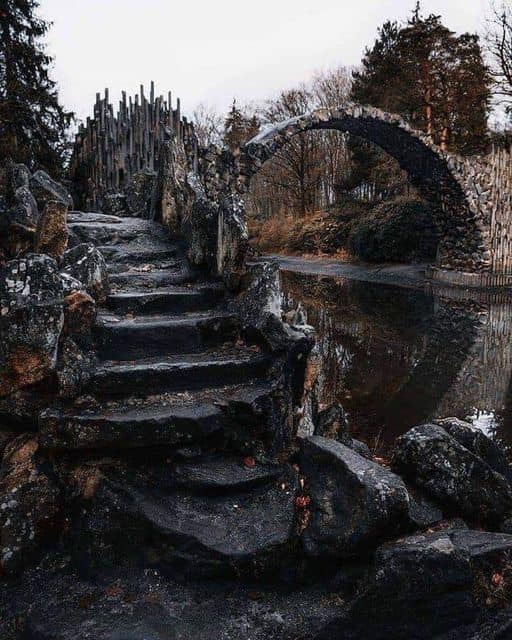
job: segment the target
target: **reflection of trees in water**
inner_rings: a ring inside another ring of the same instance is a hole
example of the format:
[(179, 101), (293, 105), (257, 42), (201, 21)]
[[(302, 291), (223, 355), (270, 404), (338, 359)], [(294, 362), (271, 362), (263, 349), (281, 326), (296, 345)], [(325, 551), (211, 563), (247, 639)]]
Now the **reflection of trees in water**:
[[(380, 434), (387, 443), (409, 428), (437, 415), (457, 415), (464, 418), (477, 407), (484, 411), (504, 406), (512, 368), (512, 347), (509, 305), (491, 305), (484, 309), (471, 303), (437, 299), (420, 292), (352, 281), (336, 281), (330, 278), (308, 277), (296, 274), (286, 274), (284, 278), (285, 289), (293, 300), (301, 300), (308, 311), (309, 322), (317, 327), (320, 349), (325, 361), (325, 379), (324, 402), (340, 401), (348, 413), (352, 430), (371, 444)], [(512, 420), (501, 419), (501, 425), (512, 424)]]

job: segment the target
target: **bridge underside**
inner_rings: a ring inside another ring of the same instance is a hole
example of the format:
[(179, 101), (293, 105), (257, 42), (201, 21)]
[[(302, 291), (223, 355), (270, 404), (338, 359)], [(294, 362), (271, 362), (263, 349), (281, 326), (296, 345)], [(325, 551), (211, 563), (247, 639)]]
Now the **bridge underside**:
[(298, 133), (317, 130), (336, 130), (359, 137), (377, 145), (396, 160), (409, 177), (411, 182), (431, 205), (440, 234), (436, 264), (431, 273), (435, 279), (468, 286), (489, 286), (508, 284), (512, 277), (512, 270), (507, 270), (493, 260), (491, 237), (491, 217), (488, 207), (482, 206), (479, 197), (483, 190), (478, 183), (479, 177), (474, 167), (460, 158), (444, 153), (433, 144), (429, 138), (412, 129), (397, 117), (374, 109), (354, 105), (338, 110), (318, 110), (265, 129), (244, 147), (243, 160), (248, 181), (259, 170), (264, 162), (270, 158), (289, 141), (290, 137)]

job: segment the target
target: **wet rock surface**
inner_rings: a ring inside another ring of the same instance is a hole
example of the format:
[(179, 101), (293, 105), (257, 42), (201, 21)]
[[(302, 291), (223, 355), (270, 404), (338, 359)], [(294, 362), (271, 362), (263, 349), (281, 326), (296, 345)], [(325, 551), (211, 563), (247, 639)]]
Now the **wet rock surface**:
[(26, 258), (10, 261), (0, 272), (0, 323), (2, 339), (0, 346), (0, 396), (7, 396), (18, 389), (37, 383), (49, 375), (56, 366), (58, 343), (64, 320), (63, 299), (63, 287), (56, 261), (46, 255), (29, 254)]
[(382, 539), (398, 533), (404, 528), (409, 505), (409, 497), (405, 485), (399, 477), (377, 464), (361, 456), (341, 443), (317, 436), (302, 440), (301, 447), (300, 466), (306, 480), (306, 492), (311, 501), (309, 505), (310, 516), (302, 535), (306, 552), (316, 556), (329, 555), (337, 557), (350, 557), (364, 550), (368, 551)]
[[(466, 447), (441, 426), (433, 424), (426, 424), (412, 429), (398, 439), (397, 446), (392, 463), (394, 469), (443, 504), (447, 505), (456, 514), (464, 516), (475, 522), (498, 524), (508, 517), (512, 511), (512, 489), (507, 479), (501, 474), (493, 470), (485, 460)], [(468, 431), (457, 428), (456, 435), (474, 449), (474, 435), (467, 443)], [(485, 448), (486, 455), (493, 449), (489, 443)], [(478, 436), (478, 442), (482, 443), (485, 436)], [(453, 424), (447, 428), (454, 430)]]
[(37, 458), (38, 444), (33, 436), (22, 435), (10, 442), (5, 448), (0, 475), (0, 573), (11, 574), (17, 572), (32, 560), (33, 555), (37, 555), (44, 541), (52, 538), (58, 525), (58, 518), (61, 507), (60, 489), (48, 464), (40, 463)]
[(62, 257), (61, 266), (62, 272), (74, 278), (82, 283), (86, 290), (93, 298), (99, 302), (104, 302), (109, 292), (109, 281), (108, 272), (105, 260), (101, 252), (91, 243), (82, 243), (65, 252)]
[[(468, 627), (482, 617), (482, 611), (490, 607), (492, 617), (506, 605), (510, 588), (510, 552), (512, 548), (512, 536), (478, 531), (450, 529), (401, 539), (377, 550), (374, 568), (366, 589), (354, 603), (350, 616), (352, 621), (359, 620), (354, 627), (369, 637), (381, 639), (392, 637), (424, 639), (438, 637), (452, 628), (463, 630), (446, 636), (456, 638), (473, 637)], [(492, 634), (488, 637), (501, 637)]]

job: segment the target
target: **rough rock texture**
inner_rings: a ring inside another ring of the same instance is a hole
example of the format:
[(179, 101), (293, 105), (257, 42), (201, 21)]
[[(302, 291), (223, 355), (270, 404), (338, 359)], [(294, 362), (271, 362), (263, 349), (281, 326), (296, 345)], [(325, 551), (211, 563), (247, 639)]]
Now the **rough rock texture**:
[(31, 436), (23, 435), (8, 444), (4, 453), (0, 474), (0, 573), (13, 573), (31, 560), (31, 556), (41, 545), (43, 541), (52, 538), (57, 523), (60, 506), (60, 492), (57, 484), (51, 473), (46, 471), (48, 464), (44, 465), (37, 462), (37, 441)]
[(362, 552), (367, 552), (384, 539), (403, 530), (406, 524), (409, 505), (408, 492), (402, 480), (390, 471), (359, 455), (341, 443), (322, 437), (315, 436), (304, 439), (301, 444), (300, 469), (306, 480), (306, 493), (310, 500), (310, 516), (302, 535), (306, 553), (316, 556), (328, 555), (340, 557), (350, 557)]
[(66, 251), (62, 257), (61, 266), (62, 272), (74, 278), (82, 283), (86, 290), (93, 298), (99, 302), (104, 302), (109, 292), (109, 283), (107, 267), (105, 260), (101, 252), (91, 243), (82, 243)]
[(84, 291), (76, 290), (69, 293), (64, 299), (64, 332), (69, 335), (78, 334), (86, 335), (91, 334), (97, 311), (94, 299)]
[(335, 439), (365, 457), (372, 459), (370, 448), (364, 443), (353, 438), (348, 430), (345, 410), (338, 404), (334, 404), (317, 413), (314, 435)]
[(0, 227), (0, 247), (8, 257), (14, 257), (28, 250), (32, 249), (34, 245), (36, 228), (39, 217), (39, 212), (36, 201), (29, 190), (27, 186), (20, 186), (16, 188), (10, 202), (10, 208), (6, 209), (1, 216)]
[[(190, 488), (174, 488), (172, 469), (153, 465), (147, 469), (120, 466), (116, 469), (107, 467), (100, 472), (93, 468), (79, 468), (74, 471), (83, 506), (82, 514), (76, 525), (77, 548), (89, 548), (90, 563), (101, 564), (133, 557), (157, 562), (159, 568), (178, 567), (190, 575), (246, 571), (254, 575), (279, 567), (287, 561), (293, 548), (295, 511), (295, 496), (298, 486), (297, 473), (290, 469), (283, 469), (276, 480), (270, 475), (262, 486), (256, 481), (248, 484), (232, 483), (233, 471), (224, 474), (224, 482), (220, 481), (215, 492), (211, 494), (211, 472), (201, 473), (201, 478), (196, 477)], [(178, 473), (178, 484), (183, 485), (183, 468)]]
[(484, 434), (481, 429), (475, 427), (470, 423), (451, 417), (446, 419), (435, 420), (434, 422), (445, 430), (463, 446), (486, 462), (493, 470), (502, 475), (510, 481), (512, 481), (512, 466), (508, 460), (504, 450), (499, 445)]
[(115, 215), (124, 215), (127, 208), (126, 195), (122, 193), (111, 193), (103, 196), (102, 203), (102, 212), (106, 214)]
[(56, 364), (58, 343), (64, 320), (63, 295), (63, 287), (56, 263), (52, 258), (43, 255), (29, 254), (26, 258), (10, 261), (0, 273), (0, 324), (2, 339), (0, 343), (0, 396), (5, 396), (20, 388), (26, 387), (42, 380), (54, 369)]
[(4, 640), (19, 640), (24, 637), (42, 640), (202, 640), (309, 640), (317, 637), (322, 628), (341, 616), (347, 606), (336, 594), (326, 595), (322, 587), (304, 587), (293, 591), (261, 585), (248, 584), (240, 580), (181, 580), (162, 575), (158, 569), (147, 570), (143, 568), (128, 571), (114, 571), (93, 576), (76, 571), (62, 555), (54, 554), (40, 565), (28, 570), (23, 581), (10, 580), (8, 589), (0, 590), (0, 609), (5, 613), (0, 619), (0, 637)]
[(144, 170), (134, 174), (124, 190), (126, 197), (127, 208), (131, 215), (146, 218), (150, 216), (151, 205), (157, 176), (156, 172), (148, 170)]
[(424, 490), (454, 512), (466, 517), (474, 522), (497, 524), (512, 514), (512, 489), (506, 478), (492, 469), (483, 459), (465, 447), (441, 426), (432, 424), (426, 424), (412, 429), (397, 440), (397, 446), (392, 463), (393, 469)]
[(68, 209), (73, 207), (73, 200), (67, 189), (61, 184), (53, 180), (48, 174), (41, 170), (39, 170), (32, 175), (29, 182), (30, 190), (37, 201), (38, 207), (42, 211), (49, 201), (56, 201), (61, 203)]
[(46, 254), (56, 259), (62, 257), (68, 245), (68, 231), (66, 222), (67, 210), (67, 205), (63, 202), (52, 200), (48, 200), (46, 204), (37, 226), (35, 248), (36, 252)]
[[(391, 638), (429, 640), (453, 629), (454, 634), (446, 638), (472, 638), (470, 634), (465, 635), (463, 628), (480, 618), (484, 608), (498, 609), (506, 605), (512, 594), (510, 563), (512, 548), (512, 536), (478, 531), (450, 529), (405, 538), (381, 547), (376, 554), (374, 571), (367, 587), (352, 608), (351, 617), (354, 626), (347, 638), (369, 637), (381, 640)], [(488, 637), (509, 637), (505, 635)]]

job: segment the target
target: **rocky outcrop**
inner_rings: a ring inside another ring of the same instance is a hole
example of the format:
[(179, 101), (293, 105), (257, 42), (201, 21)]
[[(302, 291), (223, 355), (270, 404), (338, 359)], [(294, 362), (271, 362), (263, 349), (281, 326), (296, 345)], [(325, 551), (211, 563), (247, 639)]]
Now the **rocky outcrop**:
[(145, 218), (149, 218), (157, 176), (156, 172), (148, 170), (144, 170), (134, 174), (126, 186), (124, 190), (126, 197), (126, 203), (128, 212), (133, 216)]
[(455, 633), (446, 637), (463, 638), (473, 637), (468, 629), (465, 635), (464, 629), (481, 617), (484, 609), (499, 609), (506, 604), (511, 590), (510, 557), (512, 550), (512, 536), (464, 529), (449, 529), (405, 538), (381, 547), (376, 553), (374, 569), (366, 589), (353, 605), (350, 617), (354, 625), (348, 638), (362, 637), (359, 633), (377, 640), (416, 638), (420, 640), (429, 640), (451, 630)]
[(35, 249), (36, 252), (46, 254), (56, 259), (62, 258), (68, 244), (68, 231), (66, 221), (67, 209), (67, 205), (63, 202), (52, 200), (48, 200), (45, 205), (43, 212), (38, 222), (36, 234)]
[(49, 464), (41, 465), (37, 459), (38, 446), (35, 437), (23, 435), (10, 442), (5, 449), (0, 474), (0, 573), (14, 573), (31, 561), (33, 555), (40, 550), (43, 542), (54, 538), (58, 523), (58, 517), (62, 506), (59, 486), (48, 470)]
[[(397, 446), (392, 463), (393, 469), (424, 490), (456, 514), (466, 517), (471, 521), (480, 523), (498, 524), (512, 514), (512, 488), (508, 481), (502, 474), (495, 471), (484, 459), (468, 448), (441, 426), (433, 424), (427, 424), (414, 428), (398, 439)], [(452, 424), (447, 427), (476, 451), (474, 436), (468, 438), (468, 431)], [(486, 456), (493, 447), (480, 445)], [(476, 442), (482, 442), (482, 437), (477, 437)]]
[(91, 243), (82, 243), (65, 252), (62, 257), (61, 266), (62, 272), (81, 282), (87, 292), (98, 302), (104, 302), (109, 292), (109, 280), (107, 268), (105, 260), (101, 252)]
[(37, 202), (40, 211), (44, 210), (48, 202), (53, 201), (59, 202), (65, 206), (66, 210), (73, 208), (73, 200), (67, 189), (61, 184), (52, 179), (48, 174), (41, 170), (38, 170), (30, 177), (29, 184), (30, 189)]
[(301, 444), (300, 467), (306, 483), (305, 493), (310, 500), (308, 507), (310, 514), (304, 526), (302, 537), (306, 553), (315, 556), (329, 556), (349, 558), (368, 551), (382, 540), (397, 534), (405, 528), (409, 505), (409, 496), (403, 481), (397, 476), (376, 463), (361, 456), (341, 443), (317, 435), (303, 440)]
[(17, 390), (34, 384), (46, 378), (54, 369), (56, 365), (59, 339), (64, 321), (63, 288), (57, 264), (51, 257), (42, 255), (30, 254), (26, 258), (10, 261), (0, 273), (0, 322), (2, 338), (0, 345), (0, 396), (8, 396)]

